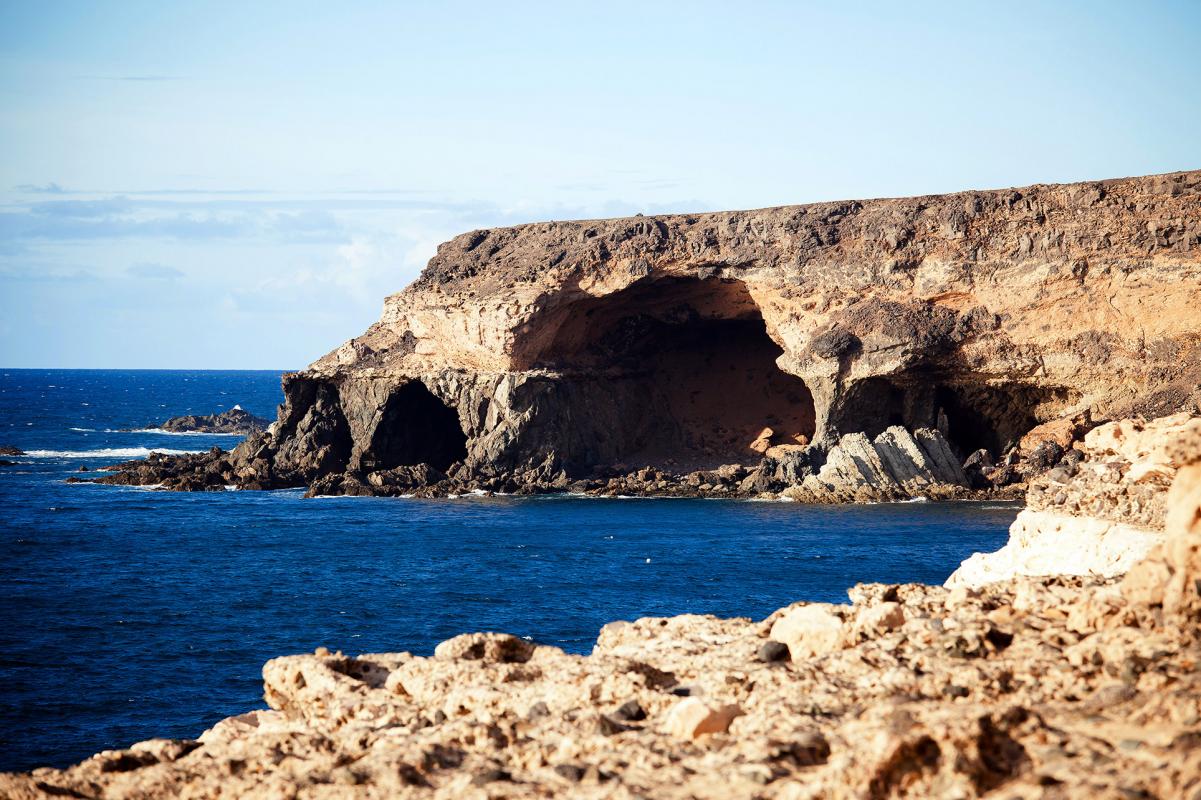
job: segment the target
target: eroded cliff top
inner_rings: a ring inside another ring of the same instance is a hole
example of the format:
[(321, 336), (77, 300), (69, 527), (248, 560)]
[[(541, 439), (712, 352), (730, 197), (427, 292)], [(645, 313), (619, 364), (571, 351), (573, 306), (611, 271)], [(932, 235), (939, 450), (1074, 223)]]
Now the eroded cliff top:
[(646, 264), (629, 264), (634, 269), (649, 269), (662, 260), (693, 263), (697, 269), (766, 268), (788, 273), (815, 262), (857, 259), (902, 271), (929, 257), (975, 261), (1048, 257), (1068, 258), (1102, 254), (1141, 259), (1156, 253), (1189, 250), (1201, 234), (1201, 171), (1184, 171), (1159, 175), (899, 198), (836, 201), (745, 210), (533, 223), (467, 232), (443, 244), (408, 292), (437, 291), (483, 295), (520, 285), (546, 282), (549, 273), (574, 272), (582, 278), (598, 276), (609, 262), (646, 259)]

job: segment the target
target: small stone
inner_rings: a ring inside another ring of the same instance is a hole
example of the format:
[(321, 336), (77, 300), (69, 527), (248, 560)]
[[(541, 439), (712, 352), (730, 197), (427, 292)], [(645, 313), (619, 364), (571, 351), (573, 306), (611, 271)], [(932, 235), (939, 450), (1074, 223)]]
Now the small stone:
[(668, 732), (680, 738), (691, 739), (705, 734), (724, 733), (735, 718), (743, 713), (740, 707), (735, 704), (723, 706), (717, 709), (711, 708), (697, 698), (689, 697), (676, 704), (668, 713), (666, 721), (666, 728)]
[(583, 778), (586, 771), (585, 768), (575, 764), (560, 764), (553, 767), (554, 772), (561, 777), (572, 782), (578, 782)]
[(611, 715), (600, 715), (597, 717), (596, 728), (598, 733), (605, 736), (611, 736), (638, 728), (624, 724), (616, 719)]
[(472, 776), (472, 785), (480, 786), (499, 781), (512, 781), (512, 774), (503, 769), (497, 768), (490, 768), (481, 771)]
[(647, 715), (645, 711), (637, 700), (629, 700), (617, 709), (612, 715), (617, 718), (628, 721), (641, 721), (646, 719)]
[(759, 647), (757, 654), (758, 661), (769, 663), (784, 661), (788, 660), (790, 655), (789, 649), (787, 645), (779, 641), (769, 640)]
[(810, 603), (791, 608), (775, 621), (769, 634), (771, 639), (786, 644), (793, 661), (831, 652), (838, 649), (843, 625), (842, 609), (832, 604), (822, 603)]

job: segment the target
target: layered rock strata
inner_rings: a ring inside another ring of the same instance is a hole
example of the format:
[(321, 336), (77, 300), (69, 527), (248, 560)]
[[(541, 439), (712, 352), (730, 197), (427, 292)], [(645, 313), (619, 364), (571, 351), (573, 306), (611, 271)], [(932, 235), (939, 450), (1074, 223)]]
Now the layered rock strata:
[[(466, 634), (441, 643), (429, 658), (400, 653), (351, 656), (325, 651), (271, 660), (263, 669), (267, 709), (224, 720), (195, 740), (149, 740), (125, 750), (103, 752), (72, 768), (0, 776), (0, 795), (14, 798), (183, 796), (197, 798), (547, 797), (610, 798), (1195, 797), (1201, 790), (1201, 445), (1201, 427), (1163, 425), (1153, 453), (1135, 447), (1131, 470), (1156, 460), (1175, 465), (1170, 491), (1157, 481), (1149, 519), (1164, 519), (1164, 539), (1122, 579), (1091, 576), (1019, 577), (982, 586), (860, 585), (849, 590), (850, 604), (796, 603), (758, 621), (690, 615), (612, 623), (602, 629), (591, 655), (579, 656), (504, 634)], [(1141, 422), (1099, 432), (1092, 442), (1094, 453), (1111, 443), (1124, 454)]]
[(1201, 372), (1201, 171), (1158, 176), (900, 199), (837, 202), (749, 211), (544, 223), (466, 233), (442, 245), (416, 283), (386, 300), (382, 317), (364, 333), (284, 381), (285, 402), (272, 428), (212, 462), (222, 481), (246, 488), (309, 487), (328, 493), (494, 490), (559, 491), (575, 481), (627, 478), (646, 466), (673, 477), (709, 472), (728, 464), (757, 470), (767, 448), (808, 445), (805, 476), (816, 476), (828, 451), (850, 433), (874, 440), (893, 426), (941, 431), (976, 489), (1021, 482), (1029, 471), (1012, 462), (1025, 433), (1050, 422), (1053, 435), (1135, 413), (1152, 417), (1196, 407)]

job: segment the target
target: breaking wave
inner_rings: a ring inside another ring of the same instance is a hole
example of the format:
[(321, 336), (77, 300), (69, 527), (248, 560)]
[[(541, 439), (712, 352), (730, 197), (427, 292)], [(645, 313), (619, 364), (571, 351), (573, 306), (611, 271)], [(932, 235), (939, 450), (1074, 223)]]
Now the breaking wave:
[(129, 447), (125, 448), (107, 448), (92, 450), (30, 450), (25, 452), (25, 456), (36, 458), (133, 458), (146, 457), (152, 452), (170, 455), (183, 455), (204, 452), (195, 450), (183, 450), (160, 448)]

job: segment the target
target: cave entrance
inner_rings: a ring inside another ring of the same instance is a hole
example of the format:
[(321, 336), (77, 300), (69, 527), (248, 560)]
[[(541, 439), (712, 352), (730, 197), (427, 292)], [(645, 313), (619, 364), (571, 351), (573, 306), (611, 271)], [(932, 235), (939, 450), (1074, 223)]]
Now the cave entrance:
[(994, 387), (983, 385), (942, 385), (934, 391), (935, 413), (941, 415), (936, 419), (948, 440), (965, 456), (980, 449), (988, 450), (994, 457), (999, 457), (1016, 445), (1023, 435), (1038, 424), (1036, 409), (1045, 399), (1046, 392), (1025, 387)]
[(1021, 437), (1043, 419), (1053, 418), (1074, 402), (1073, 394), (1062, 389), (1014, 384), (995, 386), (959, 377), (952, 379), (935, 374), (913, 372), (858, 381), (848, 392), (832, 421), (840, 434), (861, 431), (873, 438), (891, 425), (901, 425), (909, 429), (934, 428), (940, 430), (962, 458), (982, 448), (998, 458), (1018, 443)]
[(440, 470), (445, 470), (454, 463), (465, 459), (467, 438), (460, 424), (458, 414), (438, 398), (421, 382), (414, 380), (393, 391), (385, 403), (380, 420), (372, 437), (368, 453), (364, 455), (363, 464), (367, 471), (381, 470), (426, 463)]
[(620, 292), (575, 304), (537, 364), (558, 370), (570, 381), (574, 375), (589, 387), (567, 410), (575, 426), (591, 426), (579, 440), (583, 443), (573, 459), (582, 467), (654, 465), (681, 471), (712, 468), (724, 463), (756, 463), (763, 454), (751, 447), (765, 428), (773, 429), (772, 445), (808, 442), (814, 435), (815, 413), (812, 395), (802, 380), (781, 370), (775, 362), (784, 351), (769, 337), (761, 312), (742, 281), (716, 278), (698, 279), (674, 278), (642, 281)]

